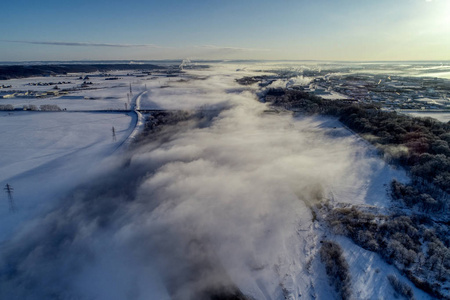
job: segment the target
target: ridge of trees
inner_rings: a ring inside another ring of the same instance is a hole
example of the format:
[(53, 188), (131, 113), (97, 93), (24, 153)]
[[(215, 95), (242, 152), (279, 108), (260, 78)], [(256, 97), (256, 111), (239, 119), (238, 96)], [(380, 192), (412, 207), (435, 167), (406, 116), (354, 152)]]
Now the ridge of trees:
[(115, 70), (142, 70), (165, 69), (167, 67), (150, 64), (127, 64), (123, 63), (105, 64), (98, 63), (100, 64), (52, 64), (30, 65), (12, 65), (0, 66), (0, 80), (5, 80), (17, 78), (23, 78), (35, 76), (44, 76), (61, 75), (69, 73), (81, 73), (104, 72)]
[(444, 291), (446, 283), (450, 281), (450, 252), (448, 240), (442, 241), (442, 234), (424, 224), (424, 220), (414, 217), (403, 215), (388, 216), (364, 211), (355, 206), (339, 208), (333, 208), (324, 204), (321, 211), (325, 211), (325, 222), (333, 229), (334, 233), (347, 236), (362, 248), (379, 254), (387, 263), (392, 264), (398, 269), (419, 288), (432, 295), (441, 299), (450, 299), (448, 292)]
[(321, 260), (324, 263), (327, 275), (330, 283), (334, 288), (340, 299), (346, 300), (347, 299), (351, 299), (351, 278), (350, 273), (349, 266), (343, 255), (342, 249), (340, 245), (333, 241), (322, 241), (321, 247), (319, 251)]
[(401, 281), (394, 275), (388, 275), (388, 278), (389, 282), (394, 289), (397, 294), (402, 296), (409, 300), (414, 300), (415, 298), (412, 290), (410, 286), (407, 284)]
[(181, 110), (177, 111), (160, 111), (151, 113), (147, 116), (143, 130), (137, 137), (132, 147), (137, 147), (142, 144), (148, 142), (148, 139), (156, 140), (158, 139), (164, 142), (169, 139), (171, 135), (178, 131), (182, 130), (184, 131), (195, 128), (200, 128), (208, 126), (214, 118), (218, 115), (220, 111), (198, 111)]

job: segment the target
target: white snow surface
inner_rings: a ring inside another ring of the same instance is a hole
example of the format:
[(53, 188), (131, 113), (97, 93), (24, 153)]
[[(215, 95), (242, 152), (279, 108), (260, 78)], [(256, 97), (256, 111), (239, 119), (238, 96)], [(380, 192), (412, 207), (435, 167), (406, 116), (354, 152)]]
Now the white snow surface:
[[(16, 208), (14, 213), (10, 212), (5, 193), (1, 196), (0, 209), (1, 228), (0, 233), (0, 241), (4, 240), (26, 219), (53, 207), (61, 196), (84, 180), (94, 175), (95, 166), (100, 164), (107, 157), (112, 155), (133, 130), (136, 120), (134, 113), (89, 113), (67, 112), (0, 112), (0, 139), (3, 141), (0, 148), (0, 184), (2, 188), (8, 183), (12, 185), (14, 189), (13, 197)], [(112, 126), (116, 129), (116, 142), (112, 136)]]
[[(10, 95), (15, 94), (14, 98), (0, 98), (0, 105), (10, 104), (17, 108), (21, 108), (25, 105), (35, 105), (38, 107), (44, 104), (54, 104), (69, 111), (86, 110), (123, 110), (130, 109), (130, 103), (133, 97), (145, 90), (147, 84), (148, 89), (163, 84), (171, 79), (164, 76), (156, 76), (148, 75), (144, 77), (138, 77), (122, 72), (110, 72), (110, 76), (102, 76), (99, 74), (88, 74), (90, 79), (84, 80), (77, 79), (82, 75), (83, 78), (86, 74), (63, 75), (54, 77), (37, 77), (6, 80), (0, 80), (0, 85), (12, 86), (8, 88), (0, 89), (0, 95)], [(27, 92), (51, 92), (55, 91), (53, 85), (43, 86), (28, 85), (31, 83), (39, 82), (44, 83), (52, 83), (61, 81), (71, 82), (71, 84), (58, 85), (60, 94), (55, 96), (48, 96), (41, 98), (23, 95)], [(105, 78), (117, 77), (117, 80), (105, 80)], [(93, 83), (82, 87), (84, 81)], [(67, 90), (67, 94), (63, 94)]]
[(412, 112), (406, 114), (416, 117), (428, 117), (433, 118), (441, 122), (445, 122), (444, 123), (450, 122), (450, 112), (440, 113), (436, 112)]
[(379, 255), (361, 248), (356, 245), (349, 239), (345, 237), (339, 236), (334, 239), (340, 244), (344, 251), (344, 256), (350, 267), (350, 271), (352, 278), (351, 284), (355, 299), (383, 299), (387, 300), (392, 299), (395, 293), (388, 280), (386, 275), (394, 275), (402, 281), (408, 284), (413, 290), (414, 295), (416, 299), (433, 299), (433, 298), (421, 290), (415, 287), (410, 281), (403, 277), (397, 269), (392, 265), (390, 265), (383, 261)]

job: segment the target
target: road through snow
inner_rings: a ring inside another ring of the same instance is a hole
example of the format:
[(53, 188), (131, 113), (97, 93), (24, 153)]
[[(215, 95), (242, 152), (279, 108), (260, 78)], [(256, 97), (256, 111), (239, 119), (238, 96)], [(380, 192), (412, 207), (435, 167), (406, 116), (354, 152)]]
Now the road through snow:
[(136, 115), (136, 121), (135, 126), (133, 130), (130, 134), (119, 147), (121, 147), (125, 150), (129, 145), (133, 143), (133, 142), (139, 134), (144, 129), (145, 125), (145, 116), (139, 111), (141, 107), (141, 102), (142, 96), (146, 95), (149, 91), (144, 91), (133, 97), (133, 101), (131, 106), (132, 110)]

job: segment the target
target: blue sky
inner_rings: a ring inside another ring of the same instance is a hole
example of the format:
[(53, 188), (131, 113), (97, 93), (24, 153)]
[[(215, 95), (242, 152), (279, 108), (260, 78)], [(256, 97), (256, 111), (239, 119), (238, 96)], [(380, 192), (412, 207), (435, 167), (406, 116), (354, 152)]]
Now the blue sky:
[(335, 0), (285, 0), (273, 1), (239, 0), (143, 1), (137, 0), (121, 1), (113, 0), (43, 1), (15, 0), (2, 4), (0, 43), (0, 61), (47, 60), (123, 59), (265, 59), (378, 60), (450, 60), (450, 0), (381, 0), (377, 1)]

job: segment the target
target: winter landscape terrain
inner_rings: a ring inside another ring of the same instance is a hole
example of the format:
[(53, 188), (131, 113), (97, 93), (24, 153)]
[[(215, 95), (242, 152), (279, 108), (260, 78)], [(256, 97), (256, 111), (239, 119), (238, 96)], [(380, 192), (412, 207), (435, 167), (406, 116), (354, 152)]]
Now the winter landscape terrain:
[[(361, 107), (375, 116), (385, 113), (426, 118), (436, 132), (450, 120), (448, 64), (435, 63), (387, 64), (234, 61), (193, 63), (186, 61), (179, 65), (168, 63), (153, 67), (58, 74), (0, 80), (0, 169), (0, 185), (4, 188), (0, 204), (0, 299), (392, 299), (398, 298), (421, 299), (450, 298), (450, 254), (448, 238), (443, 238), (448, 227), (448, 177), (432, 186), (442, 192), (427, 206), (395, 196), (394, 178), (400, 189), (414, 182), (410, 166), (401, 165), (406, 159), (398, 153), (401, 145), (384, 144), (370, 131), (361, 132), (344, 114), (323, 113), (325, 104), (313, 104), (309, 114), (295, 101), (328, 99), (346, 107), (337, 107), (343, 111)], [(395, 221), (403, 238), (387, 234)], [(439, 133), (443, 142), (450, 135), (443, 129)], [(428, 107), (408, 110), (405, 105), (417, 105)], [(421, 241), (408, 247), (404, 239)], [(434, 150), (446, 160), (449, 154)]]

